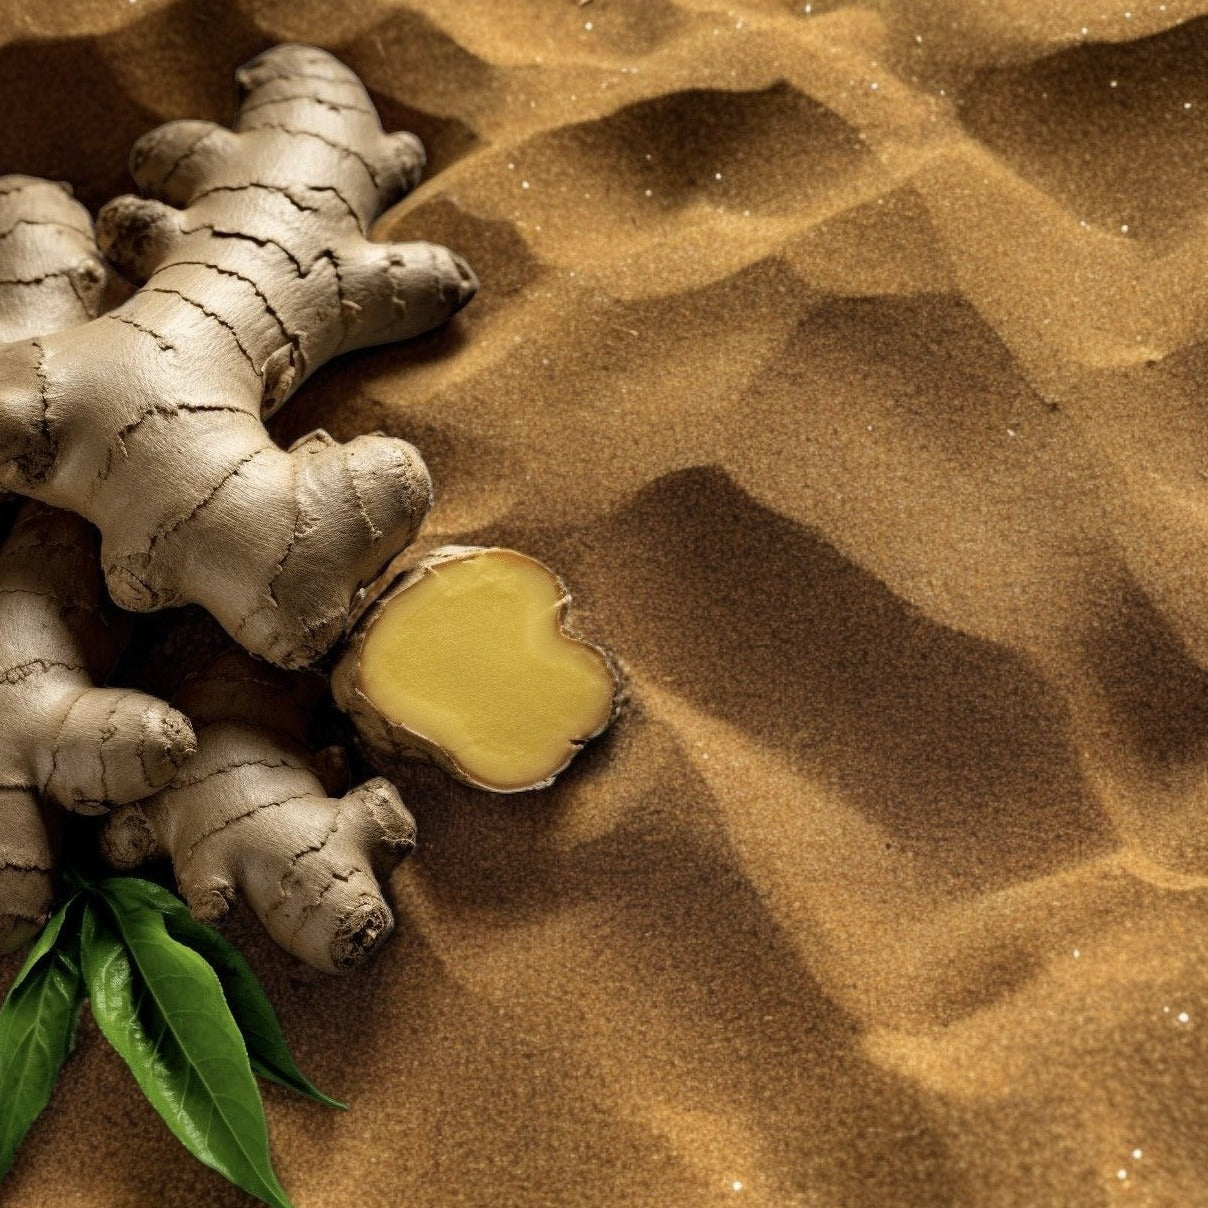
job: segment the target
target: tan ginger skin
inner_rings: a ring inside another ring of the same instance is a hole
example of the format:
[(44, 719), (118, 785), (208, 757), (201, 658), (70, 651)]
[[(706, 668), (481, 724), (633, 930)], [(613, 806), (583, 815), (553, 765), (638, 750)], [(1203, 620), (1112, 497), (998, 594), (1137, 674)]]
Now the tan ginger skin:
[(213, 923), (224, 917), (237, 894), (245, 899), (278, 944), (309, 964), (328, 972), (344, 972), (361, 963), (385, 941), (393, 929), (393, 918), (380, 884), (415, 845), (415, 825), (392, 784), (376, 778), (335, 799), (322, 782), (327, 765), (303, 747), (308, 718), (322, 685), (311, 677), (284, 674), (233, 650), (186, 684), (174, 702), (194, 720), (199, 752), (162, 793), (115, 811), (106, 819), (101, 851), (113, 866), (125, 871), (162, 855), (171, 857), (179, 889), (196, 917)]
[[(25, 504), (0, 551), (0, 709), (6, 720), (0, 739), (0, 951), (30, 940), (49, 915), (54, 889), (54, 806), (89, 814), (119, 805), (102, 835), (105, 854), (124, 868), (157, 854), (172, 854), (183, 894), (199, 916), (216, 922), (239, 889), (282, 945), (323, 970), (347, 969), (365, 958), (387, 938), (394, 924), (379, 883), (414, 845), (414, 824), (391, 784), (377, 779), (335, 800), (316, 776), (326, 765), (301, 747), (307, 712), (315, 703), (314, 677), (288, 676), (239, 653), (218, 660), (181, 693), (181, 704), (198, 716), (199, 737), (183, 713), (142, 692), (94, 687), (112, 670), (125, 639), (124, 619), (105, 600), (95, 529), (76, 515), (32, 502)], [(88, 215), (61, 186), (29, 178), (0, 178), (0, 338), (27, 338), (89, 320), (100, 307), (106, 274), (94, 244)], [(145, 813), (128, 803), (147, 797)]]
[[(0, 794), (0, 952), (30, 940), (48, 917), (53, 895), (54, 844), (48, 806), (89, 814), (148, 795), (170, 781), (196, 745), (189, 721), (166, 703), (140, 692), (95, 686), (113, 669), (125, 637), (121, 620), (108, 605), (102, 583), (96, 531), (77, 516), (32, 503), (25, 505), (0, 549)], [(0, 177), (0, 341), (20, 340), (89, 320), (99, 308), (106, 275), (93, 241), (89, 216), (64, 187), (26, 177)]]
[(0, 176), (0, 346), (75, 327), (94, 319), (101, 309), (107, 274), (96, 245), (92, 221), (86, 209), (74, 200), (67, 186), (25, 175)]
[(404, 440), (366, 434), (341, 445), (318, 432), (287, 453), (273, 444), (262, 423), (325, 361), (349, 350), (418, 335), (444, 322), (473, 296), (477, 283), (466, 263), (445, 248), (425, 243), (379, 244), (366, 238), (371, 219), (417, 183), (424, 161), (422, 146), (410, 133), (384, 134), (364, 87), (352, 72), (322, 50), (293, 44), (269, 50), (236, 73), (244, 97), (232, 131), (204, 121), (173, 121), (140, 138), (131, 156), (132, 172), (146, 198), (118, 197), (98, 216), (99, 245), (123, 272), (146, 283), (123, 305), (73, 331), (35, 337), (0, 352), (0, 485), (79, 513), (100, 528), (105, 577), (113, 599), (128, 609), (149, 610), (192, 601), (205, 607), (241, 646), (284, 667), (315, 661), (341, 635), (359, 588), (411, 541), (430, 503), (430, 479), (417, 451)]

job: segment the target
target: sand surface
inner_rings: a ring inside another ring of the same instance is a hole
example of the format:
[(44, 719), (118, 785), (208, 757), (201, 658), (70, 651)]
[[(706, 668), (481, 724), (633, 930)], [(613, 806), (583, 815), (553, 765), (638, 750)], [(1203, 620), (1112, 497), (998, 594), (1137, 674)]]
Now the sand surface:
[[(420, 823), (421, 849), (394, 879), (400, 932), (372, 969), (338, 982), (303, 970), (237, 923), (306, 1070), (353, 1108), (341, 1116), (267, 1089), (275, 1159), (298, 1208), (578, 1205), (989, 1206), (1208, 1205), (1208, 189), (1208, 4), (1201, 0), (824, 0), (723, 5), (707, 0), (244, 0), (236, 4), (148, 0), (17, 0), (0, 13), (0, 167), (68, 179), (92, 208), (128, 186), (124, 159), (135, 136), (170, 117), (231, 117), (233, 67), (278, 39), (321, 42), (362, 73), (389, 127), (413, 128), (430, 148), (429, 180), (379, 224), (382, 237), (438, 239), (466, 255), (484, 282), (478, 300), (446, 333), (330, 366), (289, 407), (278, 434), (382, 428), (421, 445), (439, 492), (424, 540), (514, 545), (558, 567), (576, 592), (578, 626), (622, 657), (633, 686), (629, 714), (549, 792), (498, 800), (417, 770), (401, 786)], [(14, 1208), (249, 1204), (177, 1147), (91, 1024), (0, 1198)]]

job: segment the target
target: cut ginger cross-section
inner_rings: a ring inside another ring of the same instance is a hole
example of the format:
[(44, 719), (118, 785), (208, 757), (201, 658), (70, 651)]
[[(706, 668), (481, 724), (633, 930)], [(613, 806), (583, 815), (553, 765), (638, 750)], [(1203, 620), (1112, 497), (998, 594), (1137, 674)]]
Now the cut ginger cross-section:
[(601, 732), (615, 716), (619, 697), (618, 678), (607, 654), (565, 629), (565, 616), (570, 600), (562, 581), (542, 563), (510, 549), (447, 547), (430, 554), (376, 602), (359, 625), (336, 670), (332, 685), (338, 702), (352, 718), (372, 757), (426, 757), (470, 785), (501, 793), (547, 786), (586, 742)]

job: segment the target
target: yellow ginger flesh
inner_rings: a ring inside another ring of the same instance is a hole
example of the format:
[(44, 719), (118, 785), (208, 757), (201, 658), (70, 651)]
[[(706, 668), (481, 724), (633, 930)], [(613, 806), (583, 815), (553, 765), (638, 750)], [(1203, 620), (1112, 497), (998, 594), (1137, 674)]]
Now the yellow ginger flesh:
[(470, 781), (497, 791), (515, 791), (543, 784), (565, 766), (584, 741), (598, 733), (611, 719), (616, 689), (615, 677), (602, 651), (566, 633), (561, 624), (567, 598), (560, 580), (538, 562), (512, 550), (490, 549), (439, 561), (383, 604), (366, 635), (359, 659), (358, 689), (388, 722), (448, 756)]

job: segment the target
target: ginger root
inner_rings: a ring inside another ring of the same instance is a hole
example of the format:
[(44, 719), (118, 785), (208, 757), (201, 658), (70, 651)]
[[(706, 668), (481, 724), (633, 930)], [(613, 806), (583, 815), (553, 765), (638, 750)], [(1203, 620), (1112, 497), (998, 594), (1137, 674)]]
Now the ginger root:
[(32, 177), (11, 174), (0, 178), (0, 344), (7, 344), (75, 326), (94, 318), (100, 309), (107, 273), (97, 250), (91, 218), (83, 206), (73, 199), (69, 186)]
[[(47, 804), (86, 814), (148, 794), (170, 781), (195, 745), (189, 721), (160, 700), (138, 692), (94, 686), (112, 671), (124, 641), (124, 626), (104, 599), (96, 532), (79, 517), (34, 503), (23, 506), (0, 550), (0, 766), (0, 952), (29, 940), (47, 919), (52, 901), (56, 824)], [(94, 243), (90, 218), (65, 186), (22, 176), (0, 177), (0, 341), (22, 340), (89, 320), (100, 306), (107, 275)]]
[(50, 803), (81, 814), (94, 814), (150, 794), (171, 781), (196, 746), (189, 720), (161, 700), (137, 691), (94, 686), (114, 668), (123, 643), (123, 627), (107, 606), (102, 586), (95, 532), (78, 516), (26, 503), (0, 552), (0, 715), (6, 719), (0, 741), (0, 952), (31, 939), (48, 917), (53, 891), (54, 846), (41, 806)]
[(244, 898), (279, 945), (308, 963), (327, 972), (344, 972), (363, 962), (389, 937), (395, 923), (380, 884), (415, 845), (415, 823), (389, 781), (373, 778), (339, 798), (331, 798), (321, 779), (330, 765), (309, 753), (303, 745), (309, 714), (317, 696), (312, 676), (288, 676), (233, 650), (186, 684), (175, 700), (196, 724), (198, 753), (166, 789), (154, 796), (112, 812), (102, 831), (102, 853), (113, 866), (124, 871), (166, 854), (172, 860), (180, 892), (197, 918), (214, 923), (226, 915), (237, 894)]
[(535, 560), (510, 549), (447, 547), (430, 554), (372, 605), (356, 628), (335, 669), (331, 686), (338, 705), (350, 715), (370, 756), (386, 763), (397, 757), (419, 757), (434, 762), (465, 783), (500, 793), (547, 786), (586, 742), (608, 726), (619, 705), (619, 680), (605, 652), (567, 631), (564, 621), (571, 597), (557, 575)]
[[(109, 607), (101, 581), (97, 534), (81, 518), (37, 504), (26, 504), (0, 548), (0, 714), (5, 720), (0, 739), (0, 953), (28, 941), (47, 919), (54, 890), (54, 820), (48, 804), (84, 814), (102, 812), (108, 803), (132, 801), (167, 784), (193, 749), (193, 731), (186, 718), (155, 697), (95, 685), (113, 670), (125, 638), (122, 622)], [(32, 338), (93, 319), (104, 295), (106, 273), (92, 235), (92, 220), (66, 187), (26, 176), (0, 177), (0, 343)]]
[(417, 182), (424, 162), (422, 146), (410, 133), (385, 134), (361, 81), (333, 57), (313, 47), (290, 45), (269, 50), (236, 73), (244, 96), (232, 131), (205, 121), (173, 121), (147, 134), (134, 145), (130, 170), (146, 196), (115, 199), (98, 216), (99, 245), (120, 270), (144, 284), (122, 305), (72, 331), (32, 338), (0, 352), (0, 486), (76, 511), (100, 528), (106, 584), (119, 605), (142, 612), (191, 601), (205, 607), (241, 646), (283, 666), (298, 667), (317, 659), (341, 635), (359, 589), (412, 539), (430, 503), (430, 479), (417, 451), (404, 440), (366, 434), (341, 445), (319, 432), (286, 453), (273, 444), (262, 423), (325, 361), (349, 350), (417, 335), (445, 321), (472, 297), (478, 283), (464, 261), (443, 247), (425, 243), (379, 244), (366, 237), (372, 219)]

